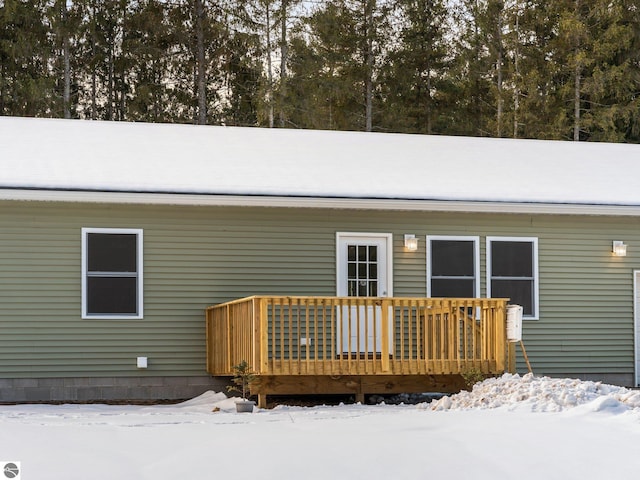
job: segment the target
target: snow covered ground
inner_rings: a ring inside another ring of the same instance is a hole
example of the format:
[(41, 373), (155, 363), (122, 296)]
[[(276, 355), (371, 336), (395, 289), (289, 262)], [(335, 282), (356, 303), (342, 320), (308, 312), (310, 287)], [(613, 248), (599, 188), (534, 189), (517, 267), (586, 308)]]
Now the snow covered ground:
[(19, 480), (48, 479), (204, 479), (227, 478), (300, 479), (512, 479), (525, 480), (637, 478), (640, 467), (640, 392), (603, 384), (566, 379), (507, 375), (478, 384), (473, 390), (427, 404), (413, 405), (352, 405), (305, 407), (282, 407), (245, 414), (234, 413), (234, 400), (220, 393), (209, 392), (188, 402), (173, 406), (39, 405), (0, 406), (0, 461), (21, 463)]

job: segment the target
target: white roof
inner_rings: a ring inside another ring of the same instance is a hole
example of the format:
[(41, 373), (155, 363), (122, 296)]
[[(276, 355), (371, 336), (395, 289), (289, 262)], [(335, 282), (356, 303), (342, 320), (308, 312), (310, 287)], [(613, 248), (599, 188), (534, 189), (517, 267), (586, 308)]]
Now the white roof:
[(365, 199), (443, 202), (624, 206), (640, 206), (640, 145), (370, 133), (161, 124), (0, 117), (0, 189), (6, 198), (13, 191), (47, 191), (112, 192), (206, 196), (285, 197), (325, 199)]

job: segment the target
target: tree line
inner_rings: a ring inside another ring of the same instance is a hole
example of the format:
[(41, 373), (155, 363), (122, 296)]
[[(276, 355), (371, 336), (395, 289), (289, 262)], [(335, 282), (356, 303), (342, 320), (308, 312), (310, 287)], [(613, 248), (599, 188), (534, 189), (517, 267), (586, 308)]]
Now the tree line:
[(640, 3), (631, 0), (0, 0), (0, 115), (54, 117), (112, 120), (351, 130), (640, 143)]

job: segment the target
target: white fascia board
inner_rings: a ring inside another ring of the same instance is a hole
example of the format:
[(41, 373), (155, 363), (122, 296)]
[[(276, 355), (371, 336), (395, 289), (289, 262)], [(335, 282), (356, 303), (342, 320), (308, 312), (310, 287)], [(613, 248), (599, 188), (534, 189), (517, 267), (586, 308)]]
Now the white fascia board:
[(487, 213), (582, 215), (624, 216), (640, 216), (640, 205), (600, 205), (578, 204), (526, 203), (490, 201), (426, 200), (416, 199), (334, 198), (287, 196), (241, 195), (123, 192), (21, 189), (0, 189), (0, 200), (85, 203), (214, 206), (279, 207), (376, 210)]

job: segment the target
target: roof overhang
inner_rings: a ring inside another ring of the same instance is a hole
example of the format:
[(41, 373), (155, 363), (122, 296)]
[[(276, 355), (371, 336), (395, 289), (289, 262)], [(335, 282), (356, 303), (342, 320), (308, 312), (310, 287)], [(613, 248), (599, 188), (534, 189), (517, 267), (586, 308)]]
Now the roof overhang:
[(241, 207), (263, 207), (366, 210), (391, 211), (408, 211), (470, 213), (497, 213), (520, 214), (625, 216), (640, 217), (640, 206), (624, 205), (567, 204), (437, 200), (433, 199), (340, 198), (322, 197), (243, 195), (224, 195), (169, 193), (91, 191), (22, 189), (0, 189), (0, 200), (21, 201), (117, 204), (176, 205), (190, 206)]

